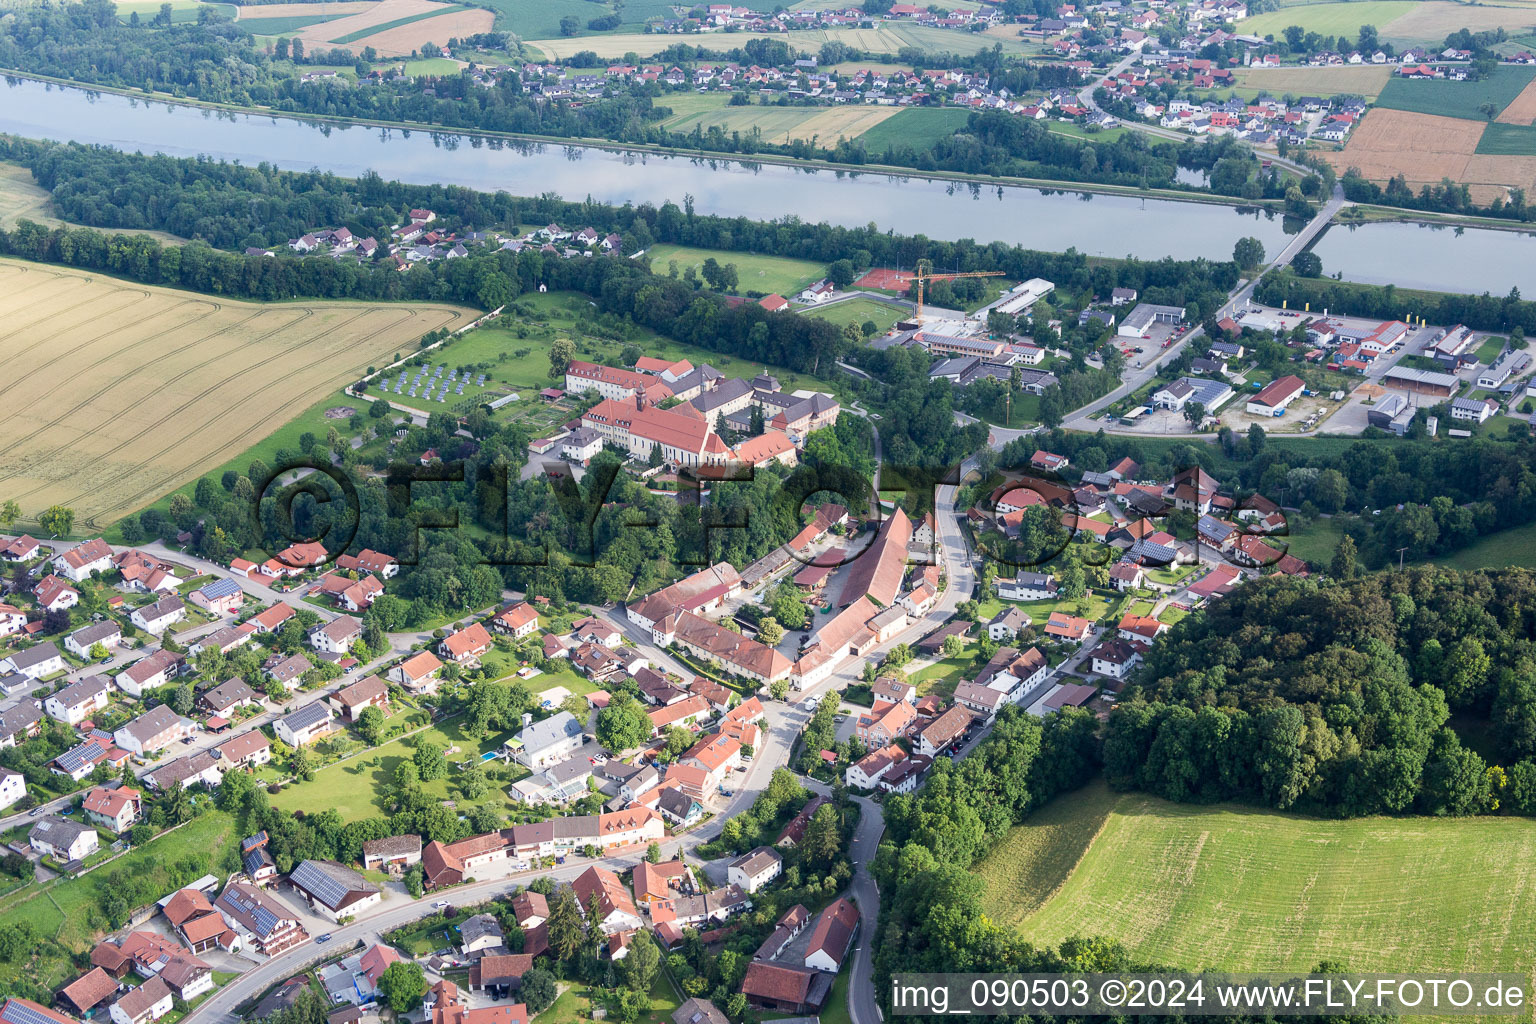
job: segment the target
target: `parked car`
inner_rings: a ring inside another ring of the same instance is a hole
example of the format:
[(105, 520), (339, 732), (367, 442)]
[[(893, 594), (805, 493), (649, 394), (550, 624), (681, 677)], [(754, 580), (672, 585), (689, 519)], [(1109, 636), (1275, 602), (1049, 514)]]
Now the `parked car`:
[(316, 943), (325, 943), (331, 940), (333, 936), (331, 933), (324, 933), (316, 938)]

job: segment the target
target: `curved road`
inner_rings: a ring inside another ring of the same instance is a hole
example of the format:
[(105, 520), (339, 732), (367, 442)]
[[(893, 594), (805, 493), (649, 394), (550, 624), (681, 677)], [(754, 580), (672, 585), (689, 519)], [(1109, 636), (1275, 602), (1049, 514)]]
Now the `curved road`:
[[(384, 933), (427, 915), (433, 902), (446, 899), (456, 904), (492, 898), (541, 875), (569, 881), (595, 862), (616, 871), (629, 870), (642, 859), (645, 851), (638, 849), (595, 860), (569, 856), (570, 864), (551, 870), (537, 869), (428, 895), (419, 900), (389, 899), (364, 920), (332, 929), (333, 941), (322, 946), (311, 942), (268, 959), (218, 991), (184, 1018), (190, 1024), (228, 1024), (238, 1019), (235, 1008), (309, 964), (360, 941), (375, 941)], [(792, 744), (809, 720), (810, 712), (802, 706), (810, 699), (860, 680), (863, 659), (849, 659), (836, 673), (793, 698), (797, 703), (765, 702), (764, 741), (749, 770), (723, 808), (708, 823), (683, 836), (661, 843), (665, 855), (679, 856), (718, 834), (725, 821), (744, 812), (765, 788), (774, 768), (787, 764)], [(880, 905), (878, 890), (867, 870), (885, 827), (878, 803), (855, 796), (863, 811), (851, 854), (856, 873), (849, 891), (860, 908), (861, 934), (851, 965), (850, 1008), (853, 1024), (881, 1024), (871, 979), (871, 942), (876, 930)], [(928, 614), (867, 656), (875, 660), (896, 643), (914, 641), (952, 617), (957, 606), (974, 591), (975, 575), (955, 513), (955, 485), (949, 483), (937, 489), (935, 505), (939, 547), (948, 569), (949, 584)], [(622, 627), (628, 623), (621, 614), (610, 617)]]

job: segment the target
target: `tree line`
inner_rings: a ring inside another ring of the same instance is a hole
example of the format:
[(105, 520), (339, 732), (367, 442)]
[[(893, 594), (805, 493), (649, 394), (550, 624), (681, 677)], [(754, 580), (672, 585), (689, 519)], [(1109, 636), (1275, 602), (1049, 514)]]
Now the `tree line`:
[[(1471, 814), (1501, 810), (1536, 813), (1536, 634), (1524, 610), (1536, 590), (1536, 575), (1527, 570), (1473, 571), (1425, 567), (1343, 581), (1271, 577), (1249, 583), (1206, 611), (1179, 622), (1147, 656), (1146, 665), (1109, 720), (1104, 738), (1104, 771), (1112, 784), (1187, 802), (1239, 801), (1330, 816), (1388, 813)], [(1489, 737), (1494, 765), (1462, 742), (1460, 730), (1449, 727), (1453, 713), (1463, 728)]]

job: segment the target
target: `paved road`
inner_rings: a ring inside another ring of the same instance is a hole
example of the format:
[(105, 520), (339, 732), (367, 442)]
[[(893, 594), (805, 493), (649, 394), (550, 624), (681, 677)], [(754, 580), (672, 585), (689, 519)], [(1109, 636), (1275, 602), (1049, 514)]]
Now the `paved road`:
[[(1094, 98), (1095, 91), (1109, 79), (1118, 75), (1137, 62), (1140, 54), (1131, 54), (1108, 69), (1101, 75), (1093, 79), (1078, 92), (1079, 104), (1096, 113), (1105, 113)], [(1183, 131), (1132, 120), (1120, 119), (1120, 124), (1129, 129), (1160, 138), (1180, 142), (1188, 142), (1199, 137)], [(1311, 169), (1272, 152), (1259, 151), (1261, 158), (1299, 175), (1304, 176), (1315, 172)]]
[[(1155, 350), (1142, 368), (1129, 368), (1122, 376), (1122, 384), (1111, 392), (1068, 414), (1063, 421), (1063, 428), (1091, 433), (1102, 429), (1109, 433), (1142, 434), (1146, 432), (1121, 427), (1091, 418), (1123, 398), (1135, 392), (1155, 377), (1160, 367), (1178, 356), (1185, 347), (1204, 336), (1203, 328), (1196, 326), (1168, 348)], [(1248, 304), (1259, 280), (1267, 270), (1288, 265), (1332, 219), (1345, 202), (1341, 186), (1336, 186), (1332, 197), (1296, 237), (1267, 263), (1264, 269), (1238, 284), (1214, 316), (1219, 319)], [(1192, 434), (1187, 436), (1215, 443), (1215, 434)]]

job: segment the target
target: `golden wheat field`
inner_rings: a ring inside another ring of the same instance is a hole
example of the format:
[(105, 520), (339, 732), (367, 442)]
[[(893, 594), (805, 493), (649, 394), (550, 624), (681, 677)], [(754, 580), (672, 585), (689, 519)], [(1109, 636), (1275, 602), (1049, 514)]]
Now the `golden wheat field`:
[(78, 524), (102, 527), (235, 456), (324, 396), (358, 377), (369, 365), (386, 363), (432, 329), (461, 326), (475, 317), (470, 309), (445, 304), (249, 303), (136, 284), (71, 269), (0, 259), (0, 358), (8, 368), (0, 384), (0, 496), (17, 501), (28, 520), (55, 503), (74, 508)]

